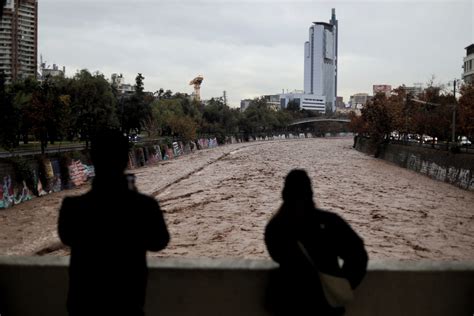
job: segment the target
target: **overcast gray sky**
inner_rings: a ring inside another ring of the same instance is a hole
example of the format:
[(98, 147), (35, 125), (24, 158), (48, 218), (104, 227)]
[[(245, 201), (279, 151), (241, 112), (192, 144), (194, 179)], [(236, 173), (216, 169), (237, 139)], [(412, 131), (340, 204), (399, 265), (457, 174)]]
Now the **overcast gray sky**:
[(339, 93), (346, 102), (351, 94), (361, 92), (372, 93), (372, 84), (410, 85), (416, 82), (426, 83), (434, 73), (439, 84), (461, 77), (465, 47), (474, 42), (474, 0), (432, 1), (268, 1), (166, 1), (136, 0), (132, 1), (112, 0), (39, 0), (39, 52), (48, 63), (67, 67), (67, 75), (71, 76), (79, 69), (86, 68), (92, 71), (99, 71), (109, 77), (111, 73), (123, 73), (127, 82), (132, 83), (138, 71), (145, 76), (145, 90), (154, 91), (162, 88), (174, 91), (192, 93), (192, 86), (187, 85), (198, 73), (203, 75), (202, 95), (204, 99), (220, 95), (226, 89), (230, 106), (239, 106), (240, 99), (278, 93), (285, 89), (303, 89), (303, 46), (308, 37), (308, 29), (312, 21), (328, 21), (334, 6), (339, 22)]

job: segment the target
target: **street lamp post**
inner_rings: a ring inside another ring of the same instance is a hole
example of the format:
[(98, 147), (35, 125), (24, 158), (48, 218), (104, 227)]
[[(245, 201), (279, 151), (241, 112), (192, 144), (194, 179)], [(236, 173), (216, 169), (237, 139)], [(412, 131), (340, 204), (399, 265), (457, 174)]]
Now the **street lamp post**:
[(454, 145), (455, 141), (455, 128), (456, 110), (456, 80), (453, 81), (453, 85), (454, 91), (453, 89), (454, 95), (454, 104), (453, 108), (452, 125), (452, 142)]
[(453, 87), (454, 103), (453, 108), (452, 127), (452, 142), (455, 143), (455, 129), (456, 111), (456, 103), (457, 105), (456, 98), (456, 84), (461, 80), (457, 79), (454, 79), (453, 82)]

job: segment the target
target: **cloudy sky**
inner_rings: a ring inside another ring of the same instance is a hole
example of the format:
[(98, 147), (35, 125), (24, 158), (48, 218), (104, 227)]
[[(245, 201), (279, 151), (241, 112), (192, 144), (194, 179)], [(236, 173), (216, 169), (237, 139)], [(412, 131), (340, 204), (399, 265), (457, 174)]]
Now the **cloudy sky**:
[(278, 93), (285, 89), (303, 89), (303, 46), (308, 37), (308, 29), (312, 21), (329, 21), (331, 14), (331, 7), (335, 8), (340, 27), (339, 40), (339, 93), (346, 102), (351, 94), (361, 92), (371, 93), (373, 84), (410, 85), (417, 82), (425, 83), (434, 75), (439, 84), (461, 76), (465, 47), (474, 42), (474, 0), (364, 1), (237, 1), (217, 0), (211, 1), (93, 0), (39, 0), (39, 52), (48, 63), (67, 67), (67, 75), (71, 76), (79, 69), (86, 68), (92, 71), (99, 71), (109, 77), (111, 73), (123, 73), (127, 82), (132, 83), (138, 71), (144, 75), (146, 90), (155, 91), (161, 88), (190, 93), (189, 81), (199, 74), (204, 76), (202, 98), (220, 96), (225, 89), (231, 106), (239, 106), (240, 99)]

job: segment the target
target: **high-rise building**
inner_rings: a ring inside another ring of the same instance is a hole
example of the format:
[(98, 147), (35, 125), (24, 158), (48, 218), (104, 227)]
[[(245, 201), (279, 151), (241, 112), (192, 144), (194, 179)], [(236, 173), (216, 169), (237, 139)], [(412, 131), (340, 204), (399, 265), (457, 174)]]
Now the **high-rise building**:
[(466, 82), (474, 82), (474, 44), (472, 44), (465, 48), (466, 50), (466, 57), (464, 57), (464, 61), (463, 70), (464, 68), (463, 76), (463, 80)]
[(6, 0), (3, 14), (0, 20), (0, 72), (4, 73), (6, 78), (6, 82), (10, 83), (15, 80), (31, 77), (37, 78), (37, 51), (38, 29), (38, 7), (37, 0)]
[(336, 107), (337, 85), (337, 69), (338, 43), (338, 22), (335, 13), (335, 9), (332, 9), (332, 17), (329, 23), (323, 22), (313, 22), (313, 24), (309, 29), (309, 41), (305, 42), (304, 56), (304, 90), (305, 94), (312, 94), (325, 97), (326, 107), (326, 112), (334, 112)]

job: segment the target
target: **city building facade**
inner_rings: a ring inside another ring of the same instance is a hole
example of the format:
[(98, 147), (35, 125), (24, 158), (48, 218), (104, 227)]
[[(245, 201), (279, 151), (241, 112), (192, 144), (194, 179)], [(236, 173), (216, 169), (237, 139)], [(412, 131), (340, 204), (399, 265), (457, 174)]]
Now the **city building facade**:
[(465, 48), (466, 50), (466, 57), (464, 57), (464, 61), (463, 70), (464, 68), (463, 75), (463, 80), (468, 83), (470, 83), (474, 82), (474, 44), (472, 44)]
[(343, 97), (339, 96), (337, 96), (336, 99), (336, 108), (345, 108), (346, 106), (343, 100)]
[(125, 83), (125, 81), (123, 76), (124, 75), (115, 73), (111, 75), (111, 83), (117, 90), (120, 95), (133, 94), (135, 91), (135, 87), (134, 85)]
[(361, 109), (371, 100), (371, 96), (370, 96), (366, 93), (358, 93), (351, 96), (350, 97), (350, 102), (349, 100), (350, 106), (351, 108), (356, 109)]
[(279, 110), (281, 107), (280, 94), (276, 94), (274, 95), (266, 95), (262, 96), (263, 100), (264, 98), (266, 102), (269, 107), (274, 110)]
[(6, 0), (3, 15), (0, 19), (0, 72), (3, 72), (7, 83), (17, 80), (24, 79), (30, 77), (37, 78), (37, 52), (38, 30), (38, 5), (37, 0)]
[(41, 63), (40, 68), (39, 78), (37, 78), (41, 81), (45, 80), (48, 77), (65, 77), (66, 71), (66, 69), (64, 65), (61, 70), (58, 65), (54, 64), (53, 63), (52, 67), (46, 66), (46, 63)]
[(337, 85), (337, 79), (338, 29), (338, 22), (335, 15), (335, 9), (332, 9), (332, 17), (329, 23), (323, 22), (313, 22), (313, 24), (309, 29), (309, 41), (305, 42), (304, 49), (304, 94), (318, 95), (318, 97), (325, 97), (326, 107), (326, 112), (334, 112), (336, 107)]
[(421, 83), (417, 83), (412, 86), (402, 86), (405, 90), (407, 94), (409, 94), (413, 96), (417, 96), (423, 93), (423, 86)]
[(392, 89), (392, 87), (391, 85), (383, 84), (376, 84), (378, 85), (373, 85), (373, 93), (374, 97), (377, 93), (384, 93), (387, 98), (390, 97)]
[(315, 111), (322, 113), (326, 113), (326, 101), (325, 97), (313, 94), (297, 93), (288, 93), (280, 95), (280, 108), (283, 109), (287, 107), (289, 102), (292, 101), (299, 105), (300, 109)]

